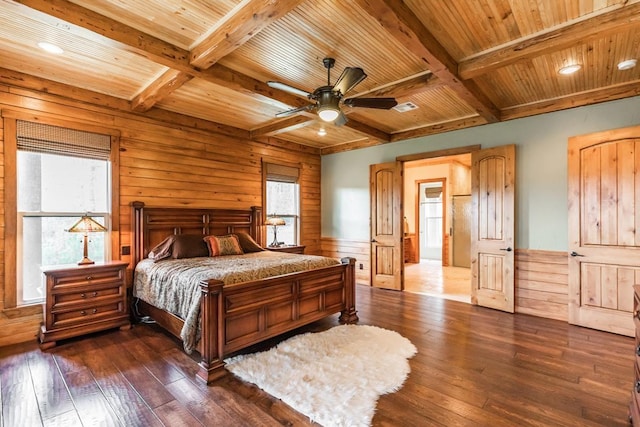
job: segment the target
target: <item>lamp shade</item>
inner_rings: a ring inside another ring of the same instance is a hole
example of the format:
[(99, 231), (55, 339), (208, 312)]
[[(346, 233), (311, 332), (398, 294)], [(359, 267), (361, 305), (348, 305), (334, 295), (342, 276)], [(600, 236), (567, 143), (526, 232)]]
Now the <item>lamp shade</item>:
[(282, 218), (274, 216), (272, 216), (267, 218), (264, 224), (266, 225), (277, 226), (282, 226), (286, 224), (285, 220)]
[(92, 232), (106, 232), (107, 230), (105, 227), (97, 222), (91, 217), (87, 215), (85, 215), (66, 231), (71, 232), (85, 233)]
[(71, 227), (66, 231), (74, 233), (83, 233), (83, 259), (77, 264), (81, 265), (94, 264), (94, 261), (88, 258), (88, 233), (93, 232), (104, 232), (108, 231), (105, 227), (97, 222), (91, 217), (87, 214), (85, 215)]

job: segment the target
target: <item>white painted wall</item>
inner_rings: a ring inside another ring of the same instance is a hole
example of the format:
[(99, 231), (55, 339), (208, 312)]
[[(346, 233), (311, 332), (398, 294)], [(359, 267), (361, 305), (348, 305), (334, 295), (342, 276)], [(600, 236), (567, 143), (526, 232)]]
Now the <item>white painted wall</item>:
[(398, 156), (477, 144), (481, 144), (483, 148), (511, 144), (516, 144), (516, 248), (565, 251), (567, 247), (567, 140), (572, 136), (631, 126), (640, 125), (640, 96), (632, 98), (467, 129), (330, 155), (322, 156), (322, 183), (321, 188), (322, 236), (327, 237), (369, 241), (369, 165), (392, 161)]

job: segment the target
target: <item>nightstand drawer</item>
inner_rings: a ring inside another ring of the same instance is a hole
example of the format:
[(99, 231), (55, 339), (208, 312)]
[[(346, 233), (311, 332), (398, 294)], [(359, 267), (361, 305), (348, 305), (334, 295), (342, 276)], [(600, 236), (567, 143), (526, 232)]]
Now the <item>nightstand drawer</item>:
[(128, 263), (120, 260), (86, 265), (70, 265), (45, 268), (43, 272), (46, 278), (47, 294), (43, 310), (44, 320), (40, 328), (39, 337), (41, 348), (46, 349), (55, 346), (57, 340), (70, 338), (111, 328), (129, 329), (130, 325), (125, 276)]
[(101, 286), (92, 286), (79, 289), (75, 289), (71, 292), (64, 292), (52, 293), (52, 310), (57, 310), (72, 305), (76, 305), (89, 306), (96, 303), (96, 300), (102, 300), (102, 299), (116, 296), (122, 299), (124, 288), (123, 286), (114, 286), (110, 283), (106, 283)]
[(110, 284), (123, 282), (124, 277), (124, 273), (122, 269), (111, 269), (107, 270), (100, 270), (92, 271), (88, 270), (80, 272), (75, 272), (52, 277), (51, 286), (51, 291), (54, 292), (62, 291), (66, 289), (81, 286), (85, 286), (88, 284), (99, 286), (101, 284)]
[(109, 319), (116, 315), (124, 314), (124, 308), (121, 298), (110, 301), (105, 301), (101, 304), (97, 305), (96, 304), (82, 308), (77, 308), (70, 310), (63, 310), (56, 312), (52, 312), (52, 327), (56, 328), (65, 327), (76, 325), (83, 325), (89, 322), (98, 321), (101, 319)]

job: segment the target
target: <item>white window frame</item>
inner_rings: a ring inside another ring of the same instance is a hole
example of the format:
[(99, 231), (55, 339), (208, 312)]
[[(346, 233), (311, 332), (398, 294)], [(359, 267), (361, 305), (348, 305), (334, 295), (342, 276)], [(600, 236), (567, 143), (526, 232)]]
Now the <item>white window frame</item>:
[[(111, 140), (110, 147), (109, 171), (110, 199), (110, 213), (104, 226), (109, 226), (110, 231), (105, 237), (109, 243), (105, 260), (115, 259), (120, 252), (120, 230), (119, 223), (120, 219), (119, 192), (119, 157), (120, 147), (118, 130), (89, 123), (75, 122), (48, 116), (42, 116), (39, 112), (24, 110), (18, 111), (4, 108), (1, 112), (4, 128), (5, 180), (5, 193), (4, 204), (5, 212), (4, 295), (3, 310), (13, 310), (17, 313), (31, 313), (29, 306), (34, 305), (40, 306), (40, 303), (18, 306), (18, 287), (17, 283), (19, 258), (18, 251), (18, 233), (22, 231), (22, 218), (18, 219), (17, 202), (17, 120), (33, 121), (36, 116), (39, 123), (66, 128), (74, 130), (109, 135)], [(104, 213), (95, 213), (99, 216)], [(28, 311), (23, 311), (23, 307)]]
[[(301, 172), (301, 168), (300, 164), (294, 163), (289, 163), (276, 160), (272, 160), (262, 159), (262, 165), (263, 187), (263, 201), (264, 205), (263, 209), (264, 221), (268, 217), (274, 214), (283, 219), (292, 219), (294, 222), (294, 245), (300, 245), (301, 241), (301, 197), (302, 189), (300, 181)], [(279, 182), (292, 183), (297, 185), (296, 200), (297, 212), (268, 212), (267, 182)], [(273, 238), (271, 227), (268, 227), (265, 234), (265, 241), (261, 243), (264, 245), (271, 242)]]

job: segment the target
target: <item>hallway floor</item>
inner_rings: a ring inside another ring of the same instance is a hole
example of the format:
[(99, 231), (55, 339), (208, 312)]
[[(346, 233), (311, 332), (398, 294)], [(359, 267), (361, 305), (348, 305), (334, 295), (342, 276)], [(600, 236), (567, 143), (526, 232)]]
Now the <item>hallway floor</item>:
[(470, 303), (471, 279), (470, 268), (454, 267), (443, 267), (440, 260), (423, 260), (419, 263), (409, 263), (405, 264), (405, 291), (443, 298), (468, 303)]

